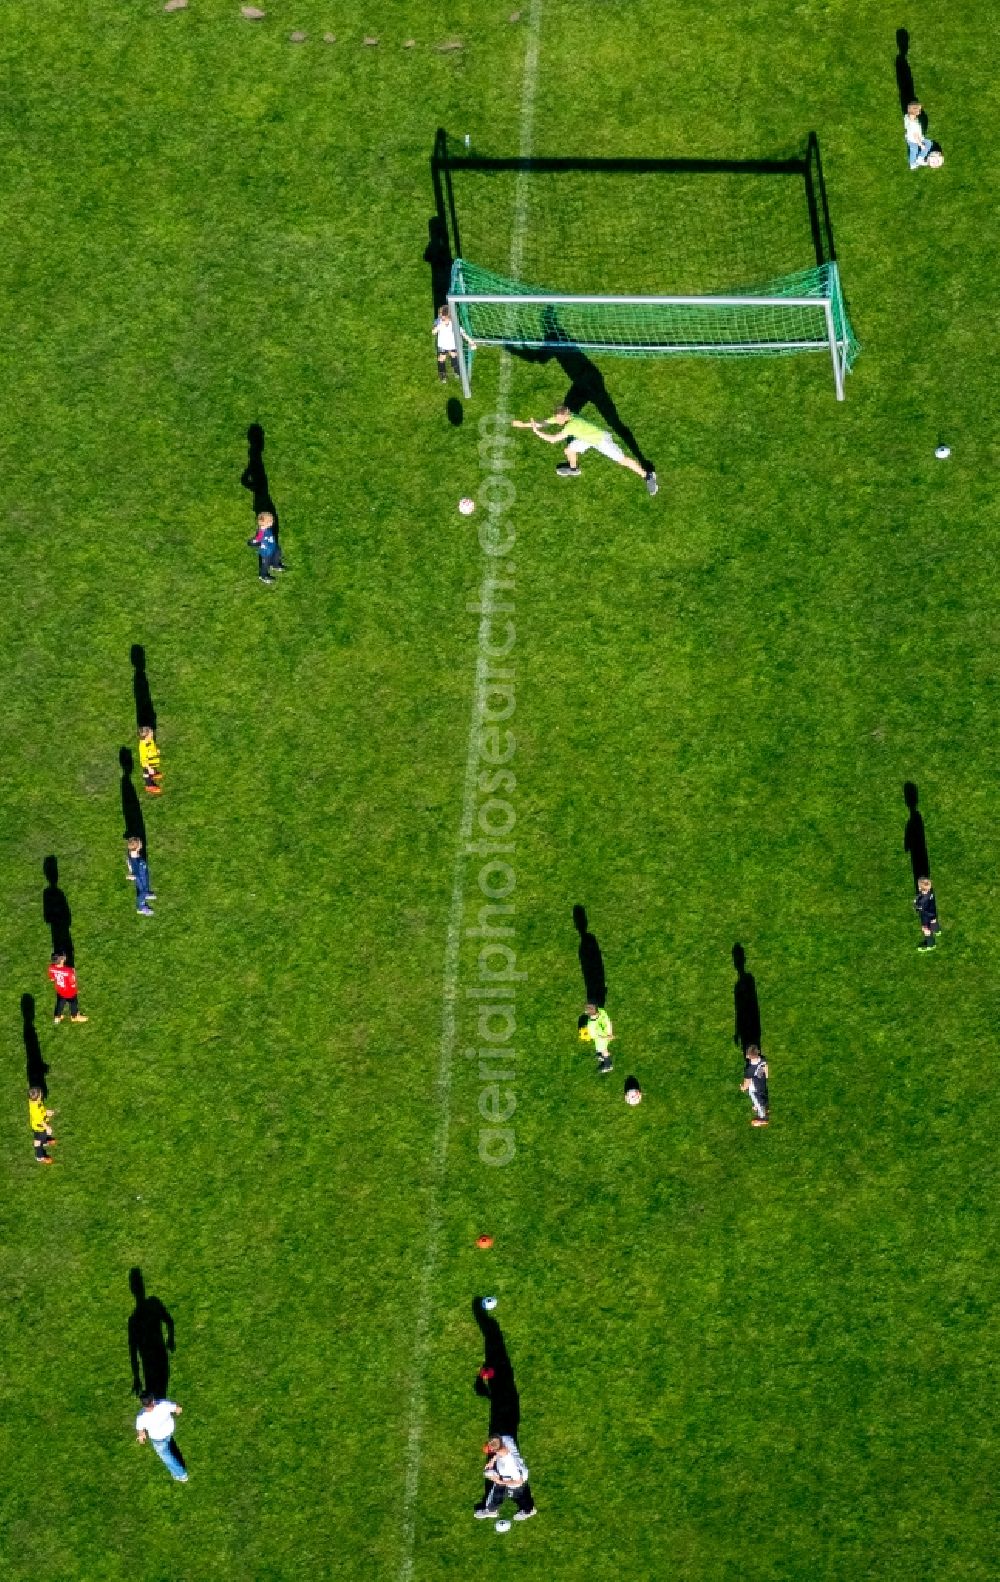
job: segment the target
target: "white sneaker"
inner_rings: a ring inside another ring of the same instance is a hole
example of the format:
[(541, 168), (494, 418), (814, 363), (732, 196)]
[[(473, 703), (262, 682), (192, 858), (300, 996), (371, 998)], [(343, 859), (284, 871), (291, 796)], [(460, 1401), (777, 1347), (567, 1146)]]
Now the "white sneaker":
[(537, 1507), (533, 1507), (530, 1511), (517, 1511), (512, 1519), (515, 1521), (522, 1521), (527, 1520), (537, 1515)]

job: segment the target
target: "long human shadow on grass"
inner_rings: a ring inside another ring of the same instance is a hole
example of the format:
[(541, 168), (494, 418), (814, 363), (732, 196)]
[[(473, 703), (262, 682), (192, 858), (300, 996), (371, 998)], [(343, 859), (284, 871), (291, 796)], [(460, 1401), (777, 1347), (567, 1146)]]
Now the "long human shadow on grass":
[[(896, 33), (897, 54), (895, 61), (895, 72), (900, 108), (905, 115), (911, 102), (919, 102), (920, 97), (916, 90), (913, 74), (909, 60), (910, 37), (907, 28), (899, 28)], [(921, 109), (918, 119), (926, 137), (929, 122), (927, 112)], [(932, 148), (940, 152), (940, 144), (932, 139)]]
[(248, 459), (240, 480), (242, 487), (250, 492), (255, 520), (264, 511), (273, 517), (273, 529), (277, 548), (273, 564), (275, 568), (283, 568), (281, 549), (279, 513), (271, 492), (264, 460), (265, 432), (261, 424), (256, 421), (247, 428)]
[(59, 874), (58, 861), (55, 855), (49, 855), (43, 861), (43, 873), (47, 882), (42, 897), (43, 919), (50, 929), (52, 953), (65, 955), (67, 965), (75, 966), (74, 951), (71, 931), (72, 919), (71, 910), (65, 893), (59, 884)]
[(50, 1068), (43, 1057), (35, 1024), (36, 1006), (35, 997), (27, 993), (21, 996), (22, 1034), (25, 1053), (26, 1071), (26, 1083), (29, 1088), (37, 1087), (45, 1098), (48, 1092), (46, 1078)]
[(474, 1383), (475, 1393), (489, 1402), (489, 1437), (507, 1435), (517, 1440), (520, 1423), (520, 1400), (507, 1347), (498, 1321), (483, 1308), (482, 1298), (476, 1297), (472, 1302), (473, 1315), (482, 1335), (484, 1344), (484, 1360)]
[(607, 996), (607, 986), (602, 953), (596, 936), (590, 931), (586, 909), (580, 903), (573, 907), (573, 923), (580, 937), (578, 955), (585, 986), (585, 997), (587, 1002), (603, 1009)]
[(913, 75), (908, 58), (910, 39), (907, 28), (899, 28), (896, 33), (897, 54), (895, 61), (895, 72), (900, 108), (904, 115), (909, 104), (917, 99)]
[(748, 1047), (761, 1044), (762, 1039), (760, 1010), (755, 978), (746, 968), (746, 951), (738, 941), (732, 948), (732, 958), (737, 977), (734, 987), (734, 1003), (735, 1021), (733, 1041), (745, 1054)]
[(155, 731), (157, 718), (146, 671), (146, 659), (144, 647), (139, 644), (133, 644), (130, 651), (130, 659), (133, 670), (133, 690), (137, 729), (148, 727)]
[(147, 857), (146, 838), (146, 829), (140, 800), (132, 778), (134, 771), (134, 756), (128, 747), (122, 746), (119, 752), (119, 762), (121, 769), (120, 793), (122, 814), (124, 826), (124, 839), (137, 838), (142, 842), (142, 855)]
[(169, 1381), (169, 1354), (175, 1352), (175, 1326), (172, 1316), (159, 1298), (146, 1292), (144, 1278), (140, 1268), (134, 1266), (129, 1272), (129, 1285), (135, 1304), (127, 1325), (127, 1332), (133, 1392), (138, 1395), (147, 1393), (159, 1398), (167, 1397)]
[[(428, 223), (428, 243), (423, 255), (423, 261), (429, 265), (431, 272), (432, 305), (435, 315), (447, 299), (450, 283), (453, 260), (449, 240), (448, 229), (439, 212), (430, 216)], [(444, 199), (438, 194), (439, 205)]]
[[(441, 184), (440, 177), (432, 162), (432, 179), (435, 185), (436, 212), (428, 218), (428, 242), (423, 254), (423, 261), (430, 266), (431, 282), (432, 312), (435, 316), (446, 303), (450, 286), (453, 258), (450, 245), (448, 224), (442, 218), (446, 200)], [(447, 401), (445, 414), (451, 427), (460, 427), (464, 419), (464, 409), (460, 400), (452, 395)]]
[(903, 850), (909, 855), (915, 894), (918, 880), (923, 877), (931, 878), (930, 862), (923, 817), (918, 808), (918, 789), (915, 783), (907, 781), (903, 787), (904, 802), (908, 810), (908, 817), (904, 831)]

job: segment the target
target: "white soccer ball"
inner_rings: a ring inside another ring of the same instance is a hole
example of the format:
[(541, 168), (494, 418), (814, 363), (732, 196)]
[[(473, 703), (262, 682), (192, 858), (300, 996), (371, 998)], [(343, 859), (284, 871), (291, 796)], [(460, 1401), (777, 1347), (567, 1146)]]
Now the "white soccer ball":
[(495, 1522), (495, 1531), (498, 1533), (507, 1533), (511, 1528), (511, 1521), (508, 1519), (502, 1519)]
[(471, 515), (475, 510), (475, 503), (473, 499), (469, 497), (463, 497), (458, 504), (458, 508), (461, 514), (465, 516)]
[(632, 1106), (638, 1105), (642, 1100), (642, 1093), (640, 1088), (629, 1089), (625, 1096), (626, 1103)]
[(936, 447), (935, 453), (936, 459), (947, 459), (951, 454), (951, 448), (947, 445), (941, 444)]
[(497, 1297), (483, 1297), (481, 1303), (484, 1310), (491, 1311), (497, 1307)]
[(944, 162), (944, 154), (939, 150), (934, 150), (928, 155), (927, 164), (930, 168), (940, 168)]

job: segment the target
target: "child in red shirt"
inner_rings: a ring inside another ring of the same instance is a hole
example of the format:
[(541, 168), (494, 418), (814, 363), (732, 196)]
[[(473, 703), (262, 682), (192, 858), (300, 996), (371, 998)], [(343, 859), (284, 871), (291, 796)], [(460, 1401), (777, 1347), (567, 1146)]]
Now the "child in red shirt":
[(79, 1012), (77, 988), (77, 977), (75, 968), (67, 965), (65, 954), (55, 953), (47, 970), (48, 976), (55, 986), (56, 994), (54, 1021), (57, 1025), (62, 1021), (64, 1014), (68, 1011), (73, 1022), (82, 1023), (89, 1019)]

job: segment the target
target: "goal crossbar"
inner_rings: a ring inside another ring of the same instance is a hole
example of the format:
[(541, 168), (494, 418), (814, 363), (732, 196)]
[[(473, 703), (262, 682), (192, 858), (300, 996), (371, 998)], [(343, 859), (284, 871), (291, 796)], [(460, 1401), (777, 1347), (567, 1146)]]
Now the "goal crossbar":
[(813, 308), (822, 306), (827, 298), (815, 296), (795, 296), (735, 295), (730, 296), (628, 295), (564, 295), (541, 293), (520, 293), (514, 294), (452, 292), (456, 302), (477, 303), (523, 303), (529, 305), (566, 305), (570, 304), (620, 306), (670, 305), (700, 307), (785, 306)]

